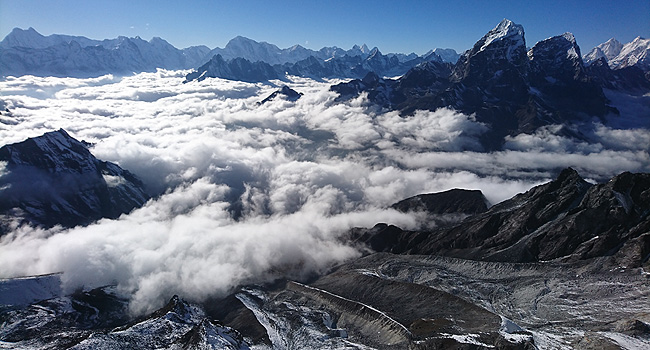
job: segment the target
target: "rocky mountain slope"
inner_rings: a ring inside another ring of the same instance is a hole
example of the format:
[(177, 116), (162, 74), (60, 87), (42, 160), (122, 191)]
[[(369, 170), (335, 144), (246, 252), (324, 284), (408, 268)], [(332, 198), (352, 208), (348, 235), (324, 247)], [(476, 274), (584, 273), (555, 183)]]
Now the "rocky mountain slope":
[[(513, 262), (540, 262), (549, 260), (576, 261), (606, 256), (613, 257), (619, 266), (639, 267), (646, 263), (650, 252), (650, 174), (622, 173), (604, 184), (593, 185), (585, 181), (573, 169), (566, 169), (553, 181), (537, 187), (498, 204), (486, 211), (469, 217), (454, 226), (422, 231), (403, 231), (393, 226), (389, 229), (394, 237), (388, 242), (383, 231), (389, 227), (379, 227), (369, 231), (355, 233), (376, 250), (397, 253), (422, 254), (434, 254), (475, 260)], [(381, 248), (377, 242), (391, 243)]]
[(46, 227), (57, 225), (68, 227), (88, 224), (101, 218), (115, 218), (143, 205), (149, 198), (145, 191), (142, 182), (129, 172), (112, 163), (99, 160), (92, 155), (85, 144), (73, 138), (64, 130), (60, 129), (22, 142), (3, 146), (0, 150), (0, 217), (0, 233), (9, 232), (11, 228), (24, 223)]
[[(639, 349), (650, 347), (650, 289), (647, 284), (650, 250), (650, 174), (623, 173), (603, 184), (590, 184), (569, 168), (552, 181), (486, 209), (483, 195), (478, 191), (456, 190), (410, 198), (393, 206), (401, 210), (470, 215), (459, 222), (436, 230), (409, 233), (391, 225), (392, 245), (380, 249), (394, 253), (373, 253), (333, 268), (328, 274), (305, 281), (280, 280), (271, 284), (242, 287), (226, 297), (216, 297), (195, 305), (174, 296), (166, 306), (148, 315), (133, 318), (128, 312), (128, 299), (111, 286), (64, 295), (53, 283), (57, 275), (0, 281), (0, 341), (4, 348), (49, 349), (63, 347), (79, 349), (139, 348), (192, 349), (313, 349), (317, 348), (348, 349)], [(350, 231), (350, 244), (372, 245), (384, 226)], [(27, 302), (2, 296), (14, 287), (29, 282), (35, 291)], [(465, 203), (475, 205), (470, 214)]]
[(55, 296), (17, 310), (13, 305), (0, 305), (0, 340), (3, 348), (57, 349), (65, 348), (80, 349), (210, 349), (249, 349), (241, 335), (235, 330), (209, 320), (202, 309), (174, 296), (167, 305), (151, 314), (140, 318), (130, 318), (128, 310), (128, 301), (111, 286), (87, 291), (80, 291), (67, 296)]

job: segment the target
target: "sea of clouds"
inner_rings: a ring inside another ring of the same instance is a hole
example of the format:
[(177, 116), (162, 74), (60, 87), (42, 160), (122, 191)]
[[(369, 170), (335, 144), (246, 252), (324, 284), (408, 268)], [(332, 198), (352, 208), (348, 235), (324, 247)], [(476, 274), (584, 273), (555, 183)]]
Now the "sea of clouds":
[(62, 128), (74, 137), (92, 143), (91, 152), (99, 159), (114, 162), (141, 178), (154, 198), (143, 207), (115, 220), (103, 220), (86, 227), (44, 230), (25, 226), (0, 239), (0, 278), (62, 271), (65, 290), (114, 284), (131, 297), (133, 313), (144, 313), (162, 305), (174, 293), (197, 302), (228, 293), (241, 284), (266, 282), (281, 277), (300, 279), (324, 272), (333, 265), (361, 255), (358, 249), (344, 242), (345, 235), (351, 227), (370, 227), (382, 221), (412, 230), (429, 224), (420, 215), (404, 214), (386, 208), (392, 204), (410, 196), (456, 188), (481, 189), (492, 205), (553, 178), (563, 168), (571, 166), (591, 181), (602, 181), (623, 171), (650, 172), (650, 126), (629, 107), (615, 120), (636, 120), (635, 127), (613, 128), (603, 121), (573, 127), (586, 137), (579, 141), (566, 137), (560, 126), (543, 127), (533, 134), (508, 137), (503, 151), (484, 153), (477, 138), (489, 128), (472, 117), (446, 108), (404, 116), (372, 106), (363, 95), (346, 103), (335, 102), (336, 94), (328, 90), (331, 83), (295, 78), (287, 85), (304, 94), (296, 103), (279, 98), (263, 105), (257, 104), (282, 84), (255, 84), (217, 79), (182, 84), (186, 71), (161, 71), (120, 78), (109, 75), (93, 79), (10, 77), (0, 82), (0, 103), (11, 112), (0, 115), (0, 146)]

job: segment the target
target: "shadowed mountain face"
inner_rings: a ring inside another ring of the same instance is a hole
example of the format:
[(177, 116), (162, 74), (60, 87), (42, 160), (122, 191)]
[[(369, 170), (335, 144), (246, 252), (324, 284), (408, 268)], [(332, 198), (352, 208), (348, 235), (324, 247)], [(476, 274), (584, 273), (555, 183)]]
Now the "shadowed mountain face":
[(453, 189), (447, 191), (429, 194), (423, 194), (408, 198), (392, 205), (391, 207), (403, 212), (416, 211), (424, 211), (430, 214), (454, 214), (458, 213), (467, 214), (475, 214), (485, 212), (488, 208), (488, 201), (480, 190), (473, 190)]
[(325, 60), (312, 56), (298, 61), (281, 64), (270, 64), (265, 61), (253, 61), (240, 57), (226, 59), (220, 55), (215, 55), (208, 62), (186, 76), (186, 82), (195, 81), (201, 81), (207, 78), (219, 78), (252, 82), (263, 82), (275, 79), (287, 79), (287, 76), (296, 76), (316, 79), (333, 78), (361, 78), (371, 73), (383, 76), (398, 76), (405, 73), (415, 66), (424, 62), (436, 62), (443, 65), (442, 59), (433, 52), (425, 57), (417, 57), (401, 62), (396, 55), (384, 55), (377, 49), (373, 49), (369, 55), (362, 55), (335, 57)]
[(86, 144), (78, 141), (61, 129), (18, 143), (3, 146), (0, 150), (0, 164), (4, 169), (0, 174), (0, 232), (22, 223), (47, 227), (58, 225), (69, 227), (88, 224), (101, 218), (116, 218), (123, 214), (143, 205), (149, 198), (144, 189), (144, 185), (134, 175), (115, 164), (96, 159), (87, 148)]
[(537, 262), (561, 258), (566, 261), (574, 261), (613, 255), (622, 266), (637, 267), (642, 265), (650, 252), (650, 174), (622, 173), (604, 184), (593, 185), (585, 181), (573, 169), (566, 169), (552, 182), (539, 186), (496, 205), (484, 212), (471, 216), (454, 226), (434, 229), (427, 231), (405, 231), (393, 226), (378, 226), (370, 230), (356, 233), (375, 250), (414, 254), (432, 254), (491, 261), (518, 262)]

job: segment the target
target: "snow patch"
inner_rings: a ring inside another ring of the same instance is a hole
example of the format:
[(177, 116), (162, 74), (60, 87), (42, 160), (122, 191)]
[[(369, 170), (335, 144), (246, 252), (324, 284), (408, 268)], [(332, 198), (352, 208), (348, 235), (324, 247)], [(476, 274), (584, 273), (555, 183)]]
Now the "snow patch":
[(481, 346), (489, 348), (494, 348), (496, 346), (483, 343), (479, 341), (480, 335), (478, 334), (469, 334), (461, 335), (453, 334), (441, 333), (441, 338), (448, 338), (453, 339), (459, 343), (470, 344)]
[(112, 188), (114, 187), (118, 187), (122, 185), (126, 185), (127, 183), (126, 179), (125, 179), (121, 176), (117, 176), (106, 174), (102, 174), (103, 178), (107, 185), (107, 186)]
[(650, 349), (650, 340), (642, 339), (629, 336), (624, 334), (613, 332), (600, 332), (598, 333), (612, 340), (618, 344), (622, 349), (629, 350), (646, 349)]

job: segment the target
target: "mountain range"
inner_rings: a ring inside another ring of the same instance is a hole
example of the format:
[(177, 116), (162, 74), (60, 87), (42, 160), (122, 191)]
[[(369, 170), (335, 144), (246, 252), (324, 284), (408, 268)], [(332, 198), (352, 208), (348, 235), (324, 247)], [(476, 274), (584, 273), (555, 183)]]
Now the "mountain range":
[[(526, 45), (523, 27), (505, 19), (476, 42), (473, 48), (463, 53), (455, 65), (438, 61), (429, 61), (416, 66), (397, 79), (387, 79), (371, 72), (366, 77), (332, 86), (331, 90), (340, 93), (340, 100), (355, 98), (362, 93), (367, 94), (370, 101), (386, 108), (397, 110), (403, 115), (408, 115), (417, 110), (435, 110), (442, 107), (448, 107), (475, 116), (477, 121), (489, 126), (489, 131), (480, 137), (484, 150), (502, 149), (505, 137), (534, 132), (540, 127), (553, 124), (562, 125), (588, 121), (595, 117), (603, 121), (606, 115), (618, 113), (604, 93), (604, 89), (614, 89), (624, 94), (641, 96), (650, 92), (650, 76), (642, 64), (622, 66), (612, 70), (605, 61), (595, 61), (589, 66), (584, 64), (579, 47), (572, 33), (566, 33), (538, 42), (529, 50)], [(574, 134), (570, 137), (581, 137)]]
[(396, 55), (384, 55), (375, 47), (368, 55), (358, 55), (354, 56), (346, 55), (333, 57), (323, 60), (312, 56), (296, 62), (272, 65), (264, 61), (252, 62), (244, 58), (239, 57), (227, 60), (219, 54), (215, 55), (206, 63), (186, 76), (186, 82), (197, 80), (201, 81), (207, 78), (219, 78), (252, 82), (262, 82), (274, 79), (286, 80), (290, 76), (306, 77), (314, 79), (333, 78), (360, 78), (371, 72), (383, 76), (400, 76), (420, 63), (429, 61), (442, 62), (442, 58), (432, 51), (425, 56), (413, 58), (402, 62)]
[[(121, 36), (115, 39), (95, 40), (80, 36), (58, 35), (43, 36), (32, 28), (26, 30), (15, 28), (0, 43), (0, 76), (18, 76), (22, 75), (92, 77), (107, 74), (126, 75), (146, 71), (154, 71), (158, 68), (174, 70), (197, 68), (216, 56), (220, 56), (225, 60), (243, 59), (252, 63), (263, 62), (270, 65), (292, 64), (311, 59), (322, 62), (347, 56), (363, 60), (378, 52), (377, 48), (369, 49), (365, 44), (361, 46), (355, 45), (348, 51), (337, 47), (325, 47), (317, 51), (297, 45), (284, 49), (265, 42), (259, 42), (240, 36), (231, 39), (224, 48), (211, 49), (205, 46), (195, 46), (182, 49), (177, 49), (163, 39), (155, 37), (148, 42), (138, 37), (130, 38)], [(416, 54), (390, 53), (385, 58), (402, 63), (419, 58)], [(457, 59), (456, 51), (449, 49), (434, 49), (423, 56), (423, 58), (440, 52), (448, 61)]]
[[(421, 219), (424, 224), (407, 228), (387, 223), (385, 217), (371, 216), (373, 227), (344, 228), (335, 239), (358, 254), (339, 264), (290, 278), (283, 270), (314, 262), (289, 256), (278, 266), (259, 266), (270, 270), (262, 282), (255, 279), (189, 300), (162, 283), (151, 282), (151, 287), (170, 293), (146, 314), (133, 314), (132, 295), (122, 294), (129, 288), (115, 283), (64, 291), (66, 273), (0, 279), (0, 348), (17, 349), (520, 349), (650, 349), (650, 174), (623, 172), (597, 184), (570, 167), (552, 174), (553, 179), (498, 203), (490, 203), (481, 191), (455, 188), (444, 192), (423, 193), (397, 201), (377, 211)], [(466, 114), (486, 126), (480, 145), (482, 151), (502, 150), (508, 137), (554, 125), (571, 138), (587, 137), (571, 123), (602, 121), (618, 112), (610, 98), (614, 93), (642, 101), (650, 91), (644, 38), (624, 46), (612, 39), (584, 57), (572, 33), (556, 35), (527, 48), (523, 27), (505, 19), (455, 60), (453, 51), (435, 50), (422, 56), (386, 54), (363, 45), (346, 51), (334, 47), (313, 51), (297, 46), (285, 50), (238, 36), (222, 50), (199, 47), (179, 50), (160, 39), (119, 38), (105, 41), (16, 30), (0, 43), (0, 68), (20, 74), (87, 75), (151, 70), (164, 65), (197, 69), (187, 75), (186, 84), (212, 77), (256, 82), (297, 76), (355, 78), (330, 87), (338, 96), (327, 100), (334, 105), (363, 95), (366, 102), (407, 118), (417, 110), (435, 110), (446, 107)], [(17, 241), (33, 248), (48, 235), (75, 238), (66, 228), (93, 224), (105, 218), (114, 219), (144, 206), (151, 199), (143, 182), (117, 164), (96, 159), (89, 144), (61, 129), (0, 147), (0, 243)], [(258, 254), (283, 255), (282, 251), (260, 252), (240, 244), (219, 252), (203, 248), (203, 240), (219, 235), (244, 235), (257, 227), (250, 223), (294, 216), (271, 213), (248, 219), (231, 213), (228, 222), (242, 221), (246, 229), (216, 233), (215, 225), (191, 231), (191, 241), (177, 246), (159, 261), (154, 241), (136, 227), (128, 234), (145, 240), (142, 258), (134, 263), (117, 251), (124, 264), (107, 267), (140, 269), (148, 282), (158, 263), (179, 265), (178, 275), (162, 269), (168, 281), (190, 272), (189, 266), (197, 263), (175, 251), (206, 250), (208, 256), (240, 249), (256, 260)], [(301, 103), (311, 97), (285, 85), (250, 107), (251, 115), (268, 105)], [(304, 169), (290, 158), (286, 166), (295, 167), (287, 186), (317, 163), (310, 161)], [(88, 245), (89, 256), (107, 266), (115, 263)], [(192, 215), (184, 215), (169, 232), (193, 226)], [(217, 149), (201, 142), (192, 152), (206, 152), (213, 161)], [(215, 205), (194, 209), (218, 216), (227, 210)], [(64, 242), (48, 254), (70, 254)], [(9, 121), (14, 114), (0, 101), (3, 116)], [(231, 165), (206, 164), (221, 173)], [(326, 187), (338, 179), (323, 179), (318, 186)], [(274, 148), (265, 139), (263, 157)], [(182, 207), (181, 191), (171, 205)], [(285, 234), (286, 221), (279, 221), (277, 230)], [(641, 128), (649, 128), (647, 116), (641, 116)], [(71, 256), (73, 263), (83, 262), (84, 257)], [(220, 279), (219, 269), (206, 277)], [(162, 239), (172, 241), (179, 237), (163, 234)], [(248, 197), (258, 194), (244, 186)]]
[(631, 42), (624, 44), (613, 38), (597, 46), (584, 56), (585, 63), (590, 64), (603, 57), (612, 69), (616, 69), (637, 66), (646, 71), (650, 70), (650, 39), (646, 39), (638, 37)]

